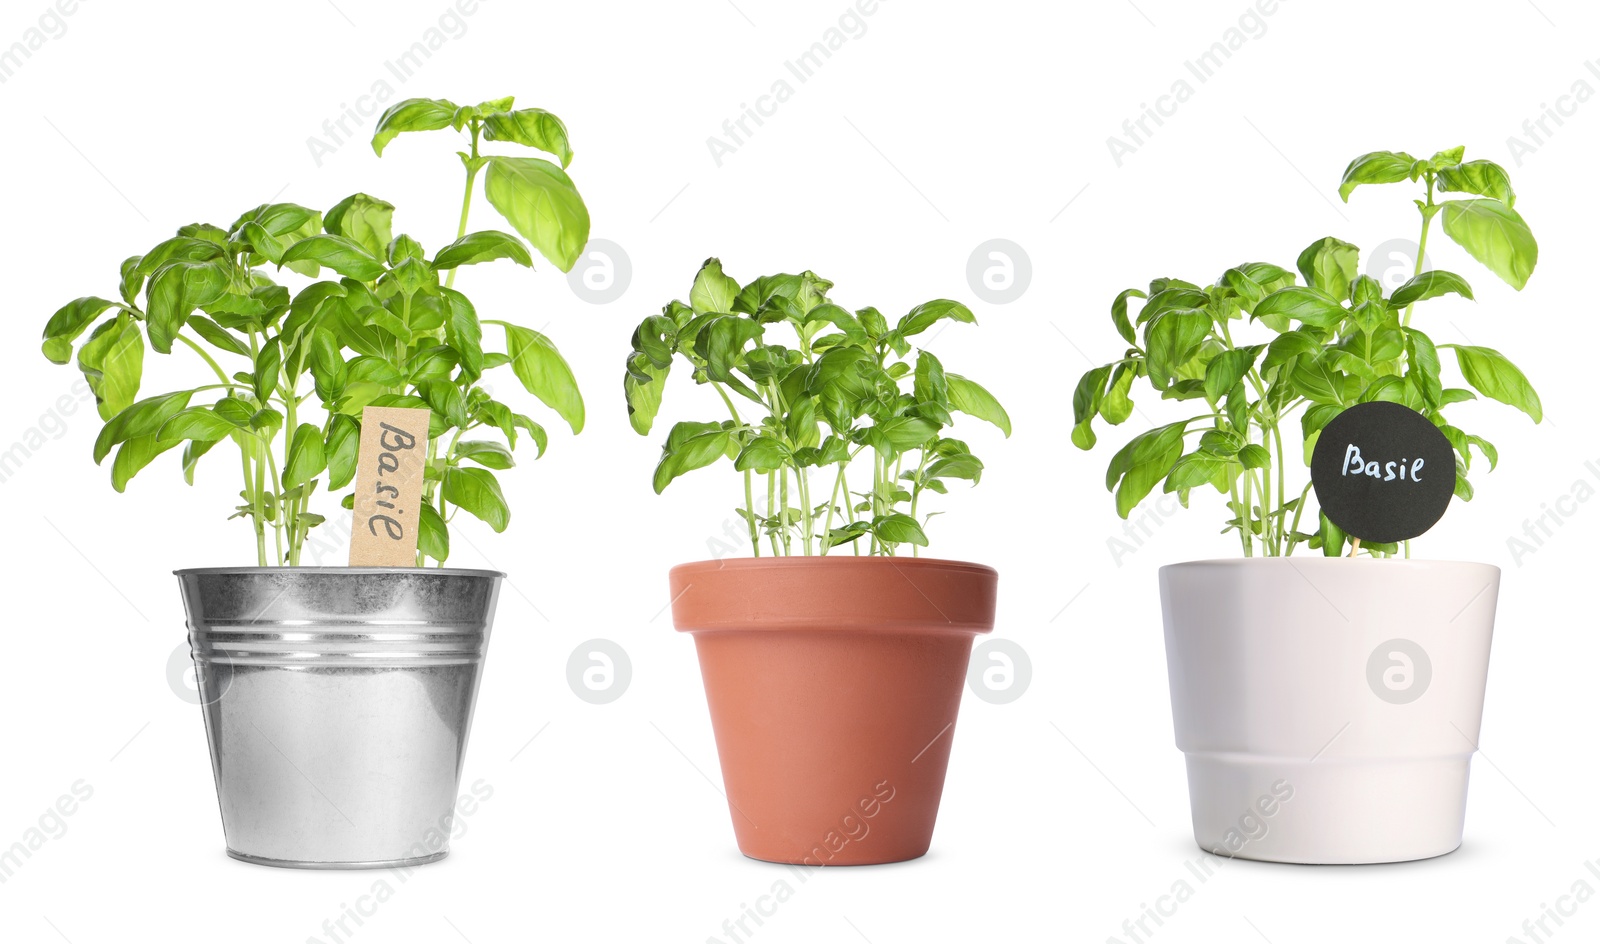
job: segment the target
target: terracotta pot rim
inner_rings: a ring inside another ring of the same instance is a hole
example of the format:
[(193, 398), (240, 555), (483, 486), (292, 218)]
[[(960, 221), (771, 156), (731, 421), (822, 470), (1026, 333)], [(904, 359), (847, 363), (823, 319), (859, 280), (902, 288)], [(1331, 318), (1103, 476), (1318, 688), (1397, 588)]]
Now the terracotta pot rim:
[(928, 558), (844, 557), (766, 557), (700, 561), (675, 566), (669, 571), (674, 626), (681, 632), (822, 632), (829, 635), (875, 633), (942, 635), (987, 633), (993, 629), (995, 589), (1000, 575), (994, 568), (975, 563)]
[(669, 574), (700, 572), (711, 570), (756, 570), (790, 568), (862, 567), (906, 566), (919, 569), (939, 569), (984, 574), (999, 575), (994, 567), (978, 563), (951, 559), (844, 555), (832, 556), (798, 556), (760, 557), (747, 557), (705, 560), (681, 563), (670, 568)]

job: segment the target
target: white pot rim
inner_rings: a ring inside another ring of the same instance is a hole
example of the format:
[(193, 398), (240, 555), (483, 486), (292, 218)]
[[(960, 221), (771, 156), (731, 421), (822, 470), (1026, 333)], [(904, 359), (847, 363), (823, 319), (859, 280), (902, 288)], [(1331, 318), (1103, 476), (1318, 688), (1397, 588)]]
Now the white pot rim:
[(1306, 556), (1291, 557), (1213, 558), (1179, 562), (1163, 565), (1160, 570), (1203, 568), (1313, 568), (1322, 569), (1359, 567), (1378, 568), (1393, 568), (1407, 570), (1477, 569), (1487, 574), (1501, 574), (1501, 568), (1497, 565), (1476, 561), (1444, 559), (1404, 558), (1381, 559), (1369, 557), (1340, 557)]

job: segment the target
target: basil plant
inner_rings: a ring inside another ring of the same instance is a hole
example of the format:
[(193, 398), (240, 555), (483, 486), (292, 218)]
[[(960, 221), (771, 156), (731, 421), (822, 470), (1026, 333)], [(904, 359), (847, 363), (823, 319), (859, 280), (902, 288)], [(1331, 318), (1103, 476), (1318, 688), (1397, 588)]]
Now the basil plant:
[[(548, 337), (509, 321), (485, 319), (453, 282), (460, 267), (503, 259), (531, 268), (530, 244), (559, 268), (570, 269), (588, 238), (588, 212), (564, 168), (572, 156), (563, 124), (540, 109), (513, 111), (510, 97), (465, 108), (430, 99), (398, 103), (381, 117), (373, 144), (378, 151), (399, 133), (448, 128), (465, 135), (466, 189), (456, 239), (431, 254), (412, 236), (393, 233), (394, 205), (366, 194), (354, 194), (324, 212), (285, 202), (254, 207), (225, 227), (199, 222), (123, 263), (117, 298), (81, 297), (54, 313), (44, 332), (43, 353), (57, 364), (75, 360), (95, 395), (104, 424), (93, 448), (97, 464), (112, 455), (111, 482), (118, 491), (156, 458), (181, 446), (182, 475), (192, 485), (199, 463), (223, 442), (231, 444), (243, 486), (233, 516), (251, 523), (258, 564), (300, 564), (309, 533), (327, 520), (310, 501), (319, 488), (344, 491), (353, 481), (364, 406), (425, 407), (431, 411), (417, 562), (445, 562), (450, 552), (449, 522), (462, 509), (502, 532), (511, 516), (495, 473), (513, 467), (512, 449), (524, 433), (542, 456), (548, 437), (540, 424), (491, 395), (481, 382), (491, 371), (507, 368), (577, 434), (584, 424), (584, 406), (571, 370)], [(190, 388), (139, 398), (146, 353), (169, 355), (178, 348), (192, 355), (202, 380)], [(475, 180), (485, 167), (487, 199), (517, 232), (467, 231)], [(561, 160), (480, 155), (480, 140), (500, 141), (543, 151)], [(286, 271), (313, 281), (294, 290), (279, 281)]]
[(753, 554), (820, 554), (848, 544), (855, 554), (894, 555), (908, 545), (913, 555), (927, 545), (925, 495), (947, 493), (947, 480), (979, 481), (984, 465), (965, 442), (946, 435), (957, 412), (985, 420), (1009, 436), (1012, 423), (999, 401), (978, 383), (950, 371), (926, 348), (913, 352), (913, 340), (944, 321), (975, 322), (967, 306), (948, 300), (926, 301), (893, 323), (873, 307), (850, 312), (827, 298), (834, 284), (810, 272), (765, 276), (740, 286), (713, 257), (697, 273), (687, 302), (673, 301), (637, 328), (623, 381), (632, 425), (640, 435), (651, 432), (673, 364), (681, 364), (696, 382), (713, 390), (727, 419), (676, 422), (668, 434), (652, 483), (657, 494), (682, 474), (728, 460), (742, 477), (744, 503), (735, 511), (746, 524)]
[[(1118, 294), (1111, 308), (1112, 323), (1127, 346), (1120, 358), (1084, 373), (1074, 392), (1072, 442), (1086, 451), (1096, 445), (1095, 420), (1117, 426), (1132, 417), (1134, 384), (1147, 385), (1166, 399), (1194, 404), (1193, 416), (1141, 432), (1114, 454), (1105, 477), (1123, 518), (1158, 485), (1187, 506), (1192, 489), (1210, 487), (1223, 495), (1229, 514), (1223, 533), (1235, 532), (1244, 555), (1286, 556), (1302, 544), (1332, 557), (1344, 554), (1352, 539), (1308, 504), (1312, 496), (1307, 467), (1319, 435), (1328, 422), (1351, 405), (1378, 400), (1396, 401), (1422, 413), (1444, 433), (1457, 453), (1455, 495), (1469, 501), (1474, 491), (1468, 479), (1475, 453), (1494, 467), (1499, 455), (1490, 442), (1453, 424), (1445, 413), (1452, 405), (1481, 396), (1518, 408), (1538, 423), (1543, 417), (1539, 397), (1522, 371), (1493, 348), (1436, 341), (1413, 318), (1414, 305), (1444, 294), (1474, 297), (1465, 278), (1443, 270), (1423, 270), (1430, 223), (1440, 215), (1445, 233), (1509, 285), (1521, 290), (1537, 263), (1537, 244), (1521, 216), (1506, 171), (1489, 161), (1465, 161), (1459, 146), (1422, 161), (1401, 152), (1373, 152), (1350, 162), (1339, 191), (1344, 200), (1360, 184), (1420, 183), (1421, 230), (1414, 276), (1391, 293), (1360, 270), (1358, 247), (1328, 236), (1303, 250), (1293, 271), (1264, 261), (1235, 265), (1208, 286), (1169, 277)], [(1401, 553), (1396, 544), (1355, 544), (1374, 557)], [(1445, 374), (1443, 351), (1452, 355), (1459, 381)], [(1145, 299), (1136, 315), (1130, 315), (1130, 299)], [(1439, 202), (1440, 191), (1469, 195)]]

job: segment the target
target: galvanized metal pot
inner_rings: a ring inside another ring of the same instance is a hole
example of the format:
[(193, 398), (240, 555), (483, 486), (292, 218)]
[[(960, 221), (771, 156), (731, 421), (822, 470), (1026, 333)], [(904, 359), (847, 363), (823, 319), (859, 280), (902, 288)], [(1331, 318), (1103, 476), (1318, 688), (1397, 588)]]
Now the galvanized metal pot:
[(265, 865), (302, 868), (370, 868), (417, 865), (447, 855), (464, 754), (502, 573), (474, 570), (403, 568), (248, 568), (179, 570), (228, 852), (237, 859)]

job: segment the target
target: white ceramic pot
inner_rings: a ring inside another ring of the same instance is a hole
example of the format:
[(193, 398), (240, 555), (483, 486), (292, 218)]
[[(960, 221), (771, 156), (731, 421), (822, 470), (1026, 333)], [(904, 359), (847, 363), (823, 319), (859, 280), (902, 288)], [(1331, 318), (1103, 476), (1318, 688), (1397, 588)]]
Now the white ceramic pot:
[(1207, 851), (1259, 860), (1314, 864), (1372, 863), (1412, 860), (1450, 853), (1461, 844), (1470, 760), (1478, 741), (1500, 572), (1496, 566), (1467, 562), (1296, 557), (1188, 562), (1161, 568), (1160, 581), (1176, 742), (1186, 756), (1195, 839)]

